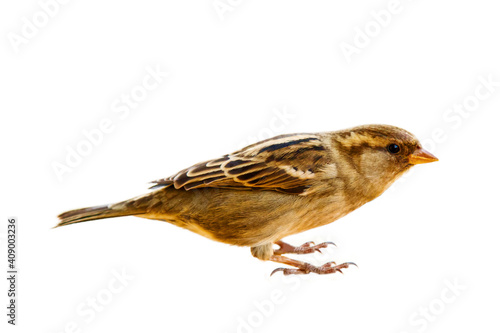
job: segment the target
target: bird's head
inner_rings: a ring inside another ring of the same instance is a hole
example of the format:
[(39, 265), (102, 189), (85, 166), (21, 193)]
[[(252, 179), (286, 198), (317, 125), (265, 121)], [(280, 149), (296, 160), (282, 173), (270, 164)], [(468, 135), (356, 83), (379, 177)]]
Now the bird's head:
[(415, 136), (406, 130), (394, 126), (386, 125), (365, 125), (337, 132), (337, 141), (343, 154), (352, 164), (355, 170), (366, 179), (377, 186), (381, 187), (383, 191), (406, 171), (416, 164), (428, 163), (438, 161), (436, 157), (424, 149), (421, 144)]

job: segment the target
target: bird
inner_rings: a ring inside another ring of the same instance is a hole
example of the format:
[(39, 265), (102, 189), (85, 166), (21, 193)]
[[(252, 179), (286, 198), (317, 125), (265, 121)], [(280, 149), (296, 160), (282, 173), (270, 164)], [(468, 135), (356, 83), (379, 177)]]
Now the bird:
[(283, 134), (255, 143), (229, 154), (191, 166), (167, 178), (152, 181), (151, 192), (117, 203), (71, 210), (58, 215), (60, 222), (53, 228), (94, 220), (127, 216), (133, 216), (167, 222), (218, 242), (250, 248), (251, 254), (260, 260), (276, 262), (288, 266), (275, 269), (270, 275), (280, 271), (285, 275), (308, 274), (331, 274), (356, 264), (352, 262), (337, 264), (333, 261), (317, 266), (290, 258), (284, 254), (305, 254), (315, 252), (335, 243), (329, 242), (318, 244), (308, 242), (296, 247), (285, 242), (283, 238), (331, 223), (378, 197), (414, 165), (438, 161), (437, 157), (427, 151), (413, 134), (397, 126), (376, 124), (359, 126), (331, 132)]

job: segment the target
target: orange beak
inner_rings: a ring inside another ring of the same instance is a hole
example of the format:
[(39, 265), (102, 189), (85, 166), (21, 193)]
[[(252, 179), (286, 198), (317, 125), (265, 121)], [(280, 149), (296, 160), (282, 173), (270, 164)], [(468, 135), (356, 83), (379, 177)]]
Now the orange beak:
[(409, 156), (409, 163), (413, 165), (420, 164), (429, 163), (433, 162), (438, 161), (438, 158), (434, 156), (434, 155), (422, 148), (418, 149), (414, 152), (414, 153)]

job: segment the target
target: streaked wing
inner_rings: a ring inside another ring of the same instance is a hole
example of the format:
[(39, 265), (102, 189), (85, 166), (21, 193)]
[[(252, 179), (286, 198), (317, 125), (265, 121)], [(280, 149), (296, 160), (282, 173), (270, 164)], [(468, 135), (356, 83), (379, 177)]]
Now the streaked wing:
[(173, 186), (177, 189), (191, 190), (197, 188), (228, 188), (242, 190), (273, 190), (286, 193), (306, 195), (317, 176), (317, 172), (327, 163), (327, 151), (319, 136), (312, 134), (290, 134), (275, 137), (249, 146), (231, 154), (225, 155), (220, 158), (196, 164), (170, 177), (151, 182), (155, 184), (152, 188), (167, 186)]

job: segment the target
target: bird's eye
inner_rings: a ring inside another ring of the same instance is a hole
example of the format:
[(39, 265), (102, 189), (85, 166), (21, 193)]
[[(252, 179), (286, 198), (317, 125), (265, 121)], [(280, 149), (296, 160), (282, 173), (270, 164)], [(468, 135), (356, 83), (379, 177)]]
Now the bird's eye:
[(395, 144), (390, 144), (387, 146), (387, 150), (392, 154), (396, 154), (399, 153), (401, 149), (399, 145)]

